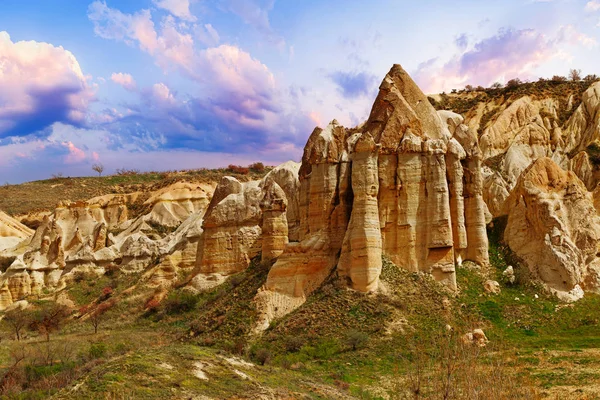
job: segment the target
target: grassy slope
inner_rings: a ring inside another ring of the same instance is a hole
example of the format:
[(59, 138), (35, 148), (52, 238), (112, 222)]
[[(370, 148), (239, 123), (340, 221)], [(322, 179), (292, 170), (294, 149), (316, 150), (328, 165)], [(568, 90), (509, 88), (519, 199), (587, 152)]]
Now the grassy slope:
[[(495, 221), (495, 228), (490, 231), (492, 269), (482, 271), (466, 267), (458, 269), (459, 295), (453, 296), (426, 275), (405, 272), (386, 262), (382, 276), (388, 294), (365, 295), (344, 289), (333, 276), (301, 307), (270, 327), (261, 338), (250, 334), (256, 315), (252, 300), (257, 289), (264, 284), (269, 267), (254, 260), (248, 270), (233, 276), (222, 286), (198, 296), (192, 309), (186, 312), (168, 314), (164, 308), (152, 313), (144, 312), (143, 305), (153, 292), (131, 286), (137, 277), (102, 278), (94, 283), (85, 279), (69, 289), (69, 296), (80, 306), (98, 298), (104, 287), (116, 281), (114, 298), (121, 299), (124, 290), (133, 298), (130, 302), (120, 301), (107, 315), (98, 335), (91, 334), (91, 324), (73, 322), (52, 340), (75, 347), (79, 355), (71, 371), (73, 381), (57, 392), (56, 398), (72, 398), (76, 386), (77, 398), (185, 398), (202, 395), (212, 398), (256, 398), (261, 394), (279, 398), (361, 398), (365, 399), (410, 398), (411, 377), (416, 375), (416, 364), (423, 367), (421, 394), (427, 399), (440, 391), (440, 371), (449, 353), (457, 364), (453, 377), (457, 391), (454, 398), (462, 398), (469, 385), (476, 384), (487, 390), (503, 390), (502, 394), (484, 393), (482, 398), (556, 398), (593, 398), (600, 394), (600, 333), (598, 327), (600, 296), (590, 295), (571, 306), (562, 306), (517, 270), (519, 280), (512, 285), (502, 280), (501, 272), (509, 263), (518, 266), (498, 240), (503, 221)], [(459, 336), (472, 328), (483, 328), (491, 343), (483, 350), (460, 346)], [(20, 398), (43, 398), (57, 389), (43, 389), (46, 377), (33, 382)], [(497, 279), (503, 289), (498, 296), (483, 293), (483, 282), (489, 278)], [(353, 331), (363, 332), (368, 339), (354, 351), (346, 337)], [(0, 365), (9, 365), (12, 342), (0, 349)], [(264, 366), (233, 365), (225, 358), (240, 357)], [(106, 347), (105, 354), (90, 358), (91, 346), (99, 343)], [(195, 364), (201, 362), (209, 381), (194, 376)], [(28, 347), (40, 346), (33, 333)], [(66, 373), (57, 370), (48, 375), (54, 378)], [(446, 334), (446, 323), (454, 328), (454, 334)], [(239, 371), (251, 379), (241, 378)]]
[(99, 177), (59, 178), (30, 182), (16, 185), (6, 185), (0, 186), (0, 210), (13, 215), (17, 215), (35, 211), (52, 211), (60, 200), (84, 201), (97, 196), (114, 193), (128, 193), (138, 191), (150, 191), (158, 189), (181, 180), (203, 183), (217, 182), (225, 175), (233, 176), (242, 181), (253, 179), (260, 179), (265, 173), (252, 171), (247, 174), (234, 173), (226, 169), (201, 169), (181, 171), (137, 173), (126, 175), (115, 175)]

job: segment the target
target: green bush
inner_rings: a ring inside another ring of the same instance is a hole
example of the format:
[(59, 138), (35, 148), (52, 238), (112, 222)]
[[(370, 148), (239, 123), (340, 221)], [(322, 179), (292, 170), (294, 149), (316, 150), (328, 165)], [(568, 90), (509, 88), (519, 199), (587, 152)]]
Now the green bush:
[(293, 336), (286, 339), (285, 346), (287, 352), (297, 352), (301, 349), (305, 342), (301, 337), (297, 336)]
[(369, 337), (367, 333), (355, 330), (351, 330), (346, 333), (345, 343), (355, 351), (360, 348), (363, 348), (367, 344)]
[(164, 309), (165, 313), (170, 314), (178, 314), (186, 312), (193, 310), (199, 301), (199, 297), (195, 294), (188, 291), (175, 291), (171, 292), (163, 304)]
[(75, 367), (75, 363), (69, 362), (71, 363), (59, 363), (51, 365), (25, 365), (25, 373), (28, 381), (33, 382), (49, 376), (55, 375), (59, 373)]
[(317, 343), (315, 346), (306, 345), (301, 348), (300, 352), (310, 358), (315, 359), (325, 360), (330, 358), (336, 354), (340, 352), (340, 345), (336, 339), (330, 338)]
[(106, 345), (105, 344), (100, 342), (101, 343), (94, 343), (90, 344), (90, 347), (88, 351), (88, 356), (89, 354), (90, 359), (95, 359), (102, 358), (106, 355), (107, 351)]
[(255, 351), (254, 357), (257, 362), (261, 365), (264, 365), (270, 362), (272, 358), (272, 352), (268, 349), (264, 348), (260, 348)]

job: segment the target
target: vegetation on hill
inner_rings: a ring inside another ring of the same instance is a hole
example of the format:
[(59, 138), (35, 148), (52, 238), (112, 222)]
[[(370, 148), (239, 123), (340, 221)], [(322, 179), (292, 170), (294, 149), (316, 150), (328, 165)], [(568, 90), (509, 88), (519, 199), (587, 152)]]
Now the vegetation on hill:
[(261, 163), (256, 163), (246, 167), (231, 165), (227, 168), (217, 169), (204, 169), (156, 172), (141, 172), (137, 170), (129, 170), (121, 169), (114, 175), (90, 177), (72, 177), (56, 176), (50, 179), (37, 181), (14, 185), (6, 184), (0, 187), (0, 210), (14, 216), (36, 211), (52, 211), (60, 200), (85, 201), (98, 196), (116, 193), (129, 193), (139, 191), (150, 192), (180, 181), (204, 183), (218, 182), (225, 175), (233, 176), (241, 181), (245, 181), (262, 178), (272, 167), (266, 167)]
[[(463, 115), (473, 110), (481, 103), (486, 103), (496, 100), (503, 102), (511, 102), (523, 96), (529, 96), (534, 99), (555, 98), (560, 100), (562, 112), (559, 116), (559, 125), (563, 125), (570, 115), (570, 111), (574, 110), (581, 102), (581, 97), (591, 84), (600, 80), (597, 75), (588, 75), (583, 79), (569, 80), (565, 77), (555, 76), (549, 79), (542, 78), (534, 82), (525, 82), (515, 79), (508, 81), (506, 85), (495, 84), (488, 88), (467, 86), (464, 90), (453, 90), (450, 94), (444, 93), (440, 94), (438, 99), (429, 96), (429, 100), (436, 109), (440, 110), (447, 109)], [(570, 108), (566, 107), (568, 99), (572, 96), (572, 104)]]
[[(81, 275), (60, 297), (73, 301), (76, 312), (47, 339), (31, 323), (23, 330), (21, 342), (14, 341), (14, 328), (5, 320), (0, 358), (0, 395), (10, 398), (136, 398), (194, 397), (201, 394), (213, 398), (255, 398), (263, 394), (272, 398), (293, 398), (422, 399), (442, 397), (449, 399), (475, 398), (498, 399), (574, 398), (598, 396), (600, 389), (594, 382), (600, 381), (600, 341), (599, 322), (600, 296), (588, 294), (581, 302), (563, 305), (532, 281), (500, 239), (505, 221), (497, 219), (489, 230), (491, 267), (484, 270), (466, 261), (458, 270), (459, 293), (453, 294), (426, 274), (407, 272), (384, 260), (382, 280), (386, 290), (376, 294), (363, 294), (343, 288), (334, 274), (298, 309), (274, 323), (260, 336), (252, 332), (258, 315), (252, 298), (264, 283), (270, 266), (255, 259), (247, 270), (230, 277), (223, 285), (198, 295), (176, 288), (161, 302), (155, 302), (161, 292), (138, 285), (140, 275), (111, 271), (99, 279)], [(462, 341), (464, 334), (478, 328), (483, 329), (490, 342), (483, 348)], [(500, 281), (501, 293), (494, 295), (483, 291), (486, 279)], [(501, 274), (509, 264), (514, 265), (517, 277), (513, 284)], [(97, 327), (92, 318), (96, 309), (102, 309)], [(37, 309), (45, 303), (31, 300)]]

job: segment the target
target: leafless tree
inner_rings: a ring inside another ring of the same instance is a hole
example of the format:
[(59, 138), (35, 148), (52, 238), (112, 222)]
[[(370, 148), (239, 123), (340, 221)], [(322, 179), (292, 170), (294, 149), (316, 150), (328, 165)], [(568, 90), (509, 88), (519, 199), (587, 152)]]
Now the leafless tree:
[(569, 73), (569, 79), (573, 81), (579, 81), (582, 79), (581, 74), (581, 69), (571, 69)]
[(99, 163), (97, 163), (92, 165), (92, 169), (100, 175), (98, 176), (101, 176), (104, 170), (104, 168), (103, 164)]
[(70, 315), (70, 311), (68, 307), (57, 303), (51, 303), (51, 304), (42, 306), (42, 308), (34, 313), (32, 326), (45, 336), (47, 342), (49, 341), (50, 333), (60, 329)]
[(28, 312), (24, 310), (20, 309), (16, 309), (9, 311), (5, 314), (4, 319), (5, 323), (9, 325), (14, 333), (17, 341), (20, 341), (21, 337), (21, 332), (30, 322), (30, 316)]

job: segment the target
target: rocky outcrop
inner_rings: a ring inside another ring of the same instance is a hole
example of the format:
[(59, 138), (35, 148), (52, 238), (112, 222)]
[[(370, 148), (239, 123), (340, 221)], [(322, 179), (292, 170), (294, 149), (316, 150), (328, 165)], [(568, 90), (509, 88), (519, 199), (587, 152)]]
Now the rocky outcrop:
[(201, 289), (213, 286), (221, 282), (223, 277), (246, 269), (252, 260), (260, 251), (265, 262), (280, 256), (290, 237), (296, 237), (299, 233), (300, 227), (298, 191), (299, 185), (298, 177), (299, 163), (289, 162), (272, 169), (262, 180), (243, 183), (232, 177), (224, 177), (217, 186), (202, 223), (202, 234), (198, 242), (195, 268), (190, 279), (194, 288)]
[(34, 231), (22, 224), (20, 222), (1, 211), (0, 212), (0, 251), (15, 246), (22, 241), (32, 235)]
[(204, 212), (208, 208), (215, 186), (211, 184), (197, 184), (186, 182), (177, 182), (157, 191), (144, 202), (144, 205), (151, 208), (148, 221), (164, 226), (175, 227), (179, 225), (192, 214), (200, 211)]
[[(563, 169), (574, 171), (584, 183), (588, 190), (593, 190), (600, 180), (600, 171), (591, 162), (585, 151), (590, 145), (600, 139), (600, 82), (596, 82), (580, 95), (571, 95), (568, 100), (552, 97), (541, 97), (539, 93), (533, 95), (516, 98), (512, 95), (508, 97), (493, 97), (480, 103), (467, 113), (467, 125), (482, 132), (480, 139), (482, 154), (482, 160), (486, 168), (484, 186), (484, 197), (492, 216), (502, 216), (507, 193), (513, 189), (521, 173), (534, 161), (543, 157), (550, 158)], [(575, 104), (575, 97), (581, 97), (581, 104)]]
[[(52, 214), (45, 216), (31, 237), (0, 252), (0, 285), (1, 309), (30, 294), (39, 294), (45, 289), (51, 290), (63, 288), (70, 283), (78, 271), (101, 275), (109, 268), (118, 268), (125, 273), (141, 271), (154, 265), (152, 260), (161, 259), (162, 270), (156, 270), (156, 277), (149, 271), (148, 284), (159, 282), (166, 287), (179, 277), (179, 272), (194, 268), (198, 242), (202, 233), (202, 221), (206, 208), (210, 202), (213, 186), (179, 182), (148, 195), (140, 193), (106, 195), (82, 202), (61, 201)], [(148, 213), (132, 219), (129, 210), (133, 204), (142, 209), (147, 209)], [(173, 232), (167, 233), (174, 225), (179, 227)]]
[(27, 238), (33, 234), (33, 230), (20, 223), (20, 222), (1, 211), (0, 212), (0, 238), (13, 237), (23, 239)]
[(503, 237), (510, 247), (525, 263), (534, 274), (561, 297), (569, 300), (569, 293), (578, 286), (587, 290), (599, 290), (600, 260), (596, 257), (600, 243), (600, 220), (594, 207), (592, 197), (578, 177), (572, 171), (564, 171), (549, 158), (541, 158), (534, 162), (521, 176), (516, 186), (508, 198), (508, 223)]
[(348, 286), (359, 291), (372, 291), (378, 288), (382, 255), (387, 255), (397, 266), (413, 271), (426, 271), (451, 288), (456, 288), (455, 267), (466, 259), (482, 264), (488, 263), (481, 167), (482, 160), (476, 133), (465, 126), (461, 116), (447, 112), (437, 113), (405, 71), (396, 64), (384, 79), (368, 121), (358, 129), (345, 129), (334, 120), (325, 129), (315, 128), (305, 148), (299, 176), (300, 233), (298, 242), (291, 241), (271, 269), (266, 284), (256, 298), (262, 317), (259, 329), (265, 328), (270, 320), (285, 314), (298, 305), (335, 270), (340, 277), (347, 279)]
[(600, 139), (600, 82), (596, 82), (589, 87), (583, 94), (581, 103), (567, 122), (561, 138), (564, 143), (564, 153), (577, 153), (586, 149), (589, 144)]

